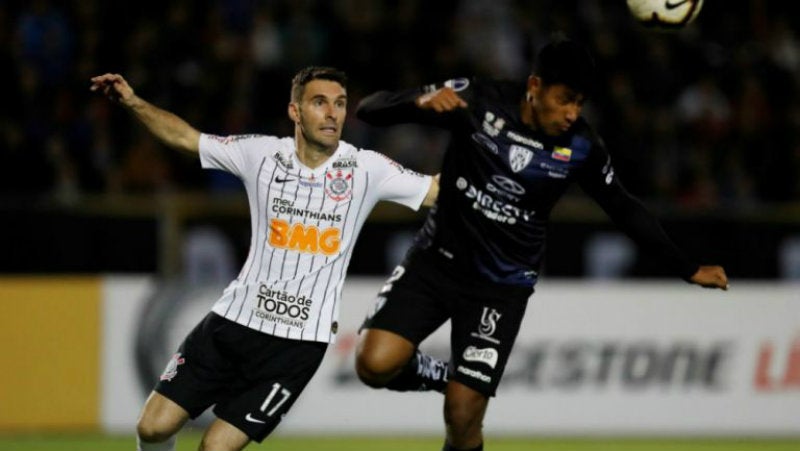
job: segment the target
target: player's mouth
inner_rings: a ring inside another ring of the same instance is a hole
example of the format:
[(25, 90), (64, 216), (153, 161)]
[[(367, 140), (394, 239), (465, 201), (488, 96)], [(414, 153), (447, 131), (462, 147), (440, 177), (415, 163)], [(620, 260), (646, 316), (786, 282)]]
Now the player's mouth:
[(324, 134), (333, 135), (337, 135), (338, 131), (337, 127), (333, 126), (321, 126), (319, 130)]

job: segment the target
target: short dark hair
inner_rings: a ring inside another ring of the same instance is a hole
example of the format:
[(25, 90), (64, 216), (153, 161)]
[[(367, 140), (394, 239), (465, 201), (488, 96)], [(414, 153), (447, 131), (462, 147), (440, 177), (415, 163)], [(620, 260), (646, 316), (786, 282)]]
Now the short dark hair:
[(339, 83), (342, 87), (346, 88), (347, 78), (345, 73), (332, 67), (310, 66), (299, 71), (292, 79), (291, 96), (291, 102), (299, 102), (303, 96), (306, 84), (317, 79), (327, 80)]
[(595, 65), (594, 60), (588, 50), (580, 44), (569, 39), (556, 39), (544, 46), (538, 53), (534, 70), (534, 75), (540, 77), (544, 85), (563, 84), (587, 97), (593, 92), (595, 77)]

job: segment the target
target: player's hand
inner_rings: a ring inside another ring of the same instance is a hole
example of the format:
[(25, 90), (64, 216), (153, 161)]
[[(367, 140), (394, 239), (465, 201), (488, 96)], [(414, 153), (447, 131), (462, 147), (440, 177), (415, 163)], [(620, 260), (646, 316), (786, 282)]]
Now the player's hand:
[(420, 109), (428, 109), (433, 110), (439, 113), (453, 111), (459, 108), (465, 108), (469, 105), (451, 88), (445, 87), (418, 97), (415, 102)]
[(124, 78), (121, 75), (108, 73), (103, 75), (92, 77), (90, 90), (100, 92), (105, 96), (111, 100), (122, 104), (128, 106), (134, 101), (135, 95), (133, 90)]
[(690, 281), (695, 284), (699, 285), (706, 288), (718, 288), (724, 290), (728, 290), (728, 279), (724, 269), (720, 266), (701, 266), (694, 275), (691, 276)]

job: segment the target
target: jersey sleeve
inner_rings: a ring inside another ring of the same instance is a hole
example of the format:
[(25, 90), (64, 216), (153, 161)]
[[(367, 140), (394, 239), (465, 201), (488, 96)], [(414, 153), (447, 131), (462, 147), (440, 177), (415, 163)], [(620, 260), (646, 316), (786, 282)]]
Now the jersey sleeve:
[(256, 157), (256, 151), (260, 140), (276, 139), (271, 137), (258, 135), (241, 135), (221, 136), (206, 134), (201, 134), (199, 145), (201, 166), (206, 169), (219, 169), (233, 174), (243, 178), (247, 172), (247, 168), (252, 167), (252, 159)]
[(450, 87), (469, 103), (472, 95), (471, 82), (466, 78), (458, 78), (439, 83), (432, 84), (422, 87), (397, 91), (378, 91), (364, 98), (356, 108), (356, 117), (372, 125), (383, 126), (405, 123), (414, 123), (449, 128), (456, 122), (463, 113), (463, 109), (441, 113), (432, 110), (420, 109), (416, 104), (416, 99), (423, 95), (444, 87)]
[(584, 191), (594, 199), (609, 216), (615, 224), (643, 250), (657, 256), (670, 271), (687, 280), (697, 271), (699, 265), (688, 258), (666, 234), (656, 217), (650, 213), (640, 201), (626, 190), (617, 178), (608, 153), (600, 140), (596, 138), (586, 163), (579, 172), (578, 181)]
[(378, 200), (386, 200), (401, 204), (415, 210), (419, 210), (428, 192), (433, 178), (428, 175), (424, 175), (404, 167), (385, 155), (372, 151), (365, 150), (368, 163), (377, 177)]

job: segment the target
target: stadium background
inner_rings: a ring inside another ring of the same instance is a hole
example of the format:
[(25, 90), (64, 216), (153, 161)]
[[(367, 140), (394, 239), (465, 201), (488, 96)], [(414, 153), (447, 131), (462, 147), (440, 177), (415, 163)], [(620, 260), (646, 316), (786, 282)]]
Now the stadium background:
[[(161, 147), (124, 112), (88, 91), (88, 77), (108, 71), (123, 73), (141, 96), (187, 119), (201, 130), (219, 134), (254, 132), (284, 135), (292, 132), (285, 110), (292, 73), (309, 64), (330, 64), (348, 71), (351, 106), (371, 90), (412, 86), (462, 76), (525, 78), (536, 50), (554, 33), (564, 33), (588, 44), (600, 65), (597, 94), (585, 112), (607, 142), (621, 180), (657, 214), (678, 244), (700, 261), (723, 264), (732, 278), (732, 287), (747, 285), (764, 300), (773, 298), (773, 287), (790, 287), (800, 279), (800, 45), (798, 20), (789, 2), (707, 0), (697, 22), (681, 33), (663, 34), (642, 29), (629, 18), (623, 0), (521, 1), (502, 0), (172, 1), (155, 2), (46, 1), (0, 1), (0, 224), (0, 338), (4, 344), (0, 398), (0, 431), (9, 434), (101, 430), (102, 411), (107, 317), (109, 280), (150, 284), (146, 305), (177, 304), (187, 286), (223, 284), (243, 259), (249, 242), (248, 214), (239, 183), (222, 173), (200, 171), (197, 163)], [(554, 215), (544, 273), (547, 278), (566, 281), (650, 279), (665, 276), (656, 263), (635, 249), (578, 190), (569, 194)], [(383, 152), (418, 171), (436, 172), (447, 136), (433, 129), (406, 126), (380, 131), (349, 117), (344, 139)], [(422, 217), (382, 205), (364, 229), (349, 274), (364, 277), (388, 274)], [(782, 307), (795, 321), (774, 340), (791, 354), (800, 325), (799, 295), (788, 294)], [(791, 363), (786, 368), (788, 383), (779, 398), (789, 413), (798, 411), (800, 388)], [(135, 337), (127, 345), (141, 357), (149, 349)], [(137, 372), (154, 371), (139, 362)]]

